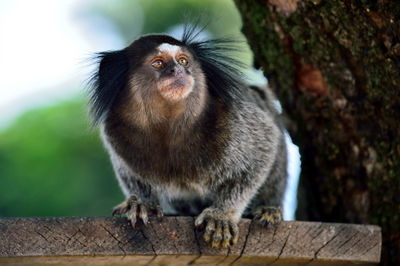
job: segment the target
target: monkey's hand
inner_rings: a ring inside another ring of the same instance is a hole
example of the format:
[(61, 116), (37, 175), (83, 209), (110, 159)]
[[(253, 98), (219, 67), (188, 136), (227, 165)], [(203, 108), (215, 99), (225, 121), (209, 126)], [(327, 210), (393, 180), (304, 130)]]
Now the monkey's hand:
[(215, 208), (210, 207), (203, 210), (201, 214), (196, 218), (195, 222), (195, 226), (198, 227), (204, 224), (206, 225), (204, 235), (204, 239), (207, 243), (211, 242), (212, 248), (228, 247), (237, 243), (239, 235), (239, 231), (236, 219), (233, 218), (233, 211), (227, 211)]
[(276, 207), (270, 206), (260, 206), (251, 214), (253, 214), (253, 218), (254, 220), (258, 220), (263, 226), (266, 224), (276, 224), (282, 221), (282, 213), (281, 208), (280, 206)]
[(132, 195), (125, 201), (115, 207), (113, 211), (112, 216), (118, 215), (122, 215), (126, 213), (128, 218), (130, 221), (134, 229), (137, 221), (137, 215), (140, 218), (145, 226), (148, 222), (148, 215), (156, 215), (161, 220), (163, 216), (163, 212), (161, 206), (157, 204), (146, 203), (139, 201), (136, 195)]

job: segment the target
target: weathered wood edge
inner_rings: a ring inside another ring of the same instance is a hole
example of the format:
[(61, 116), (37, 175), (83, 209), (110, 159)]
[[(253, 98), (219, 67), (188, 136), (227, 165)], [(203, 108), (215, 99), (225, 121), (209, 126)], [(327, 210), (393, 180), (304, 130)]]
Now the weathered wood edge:
[(292, 262), (308, 265), (316, 265), (320, 262), (338, 265), (347, 263), (376, 264), (380, 261), (381, 249), (381, 227), (370, 225), (338, 224), (313, 222), (301, 222), (295, 221), (283, 222), (276, 226), (263, 227), (257, 223), (247, 219), (242, 219), (239, 224), (240, 232), (239, 242), (233, 248), (216, 250), (207, 246), (202, 239), (202, 232), (195, 229), (193, 217), (165, 217), (162, 222), (156, 219), (150, 219), (151, 223), (146, 226), (140, 225), (137, 229), (133, 230), (126, 218), (98, 217), (60, 217), (58, 218), (0, 218), (0, 262), (11, 264), (18, 261), (23, 263), (23, 257), (33, 257), (29, 261), (33, 263), (38, 256), (46, 256), (48, 262), (53, 258), (68, 258), (72, 260), (71, 256), (77, 256), (101, 259), (104, 255), (113, 258), (122, 257), (124, 261), (143, 259), (157, 264), (167, 257), (166, 261), (172, 262), (174, 258), (180, 257), (180, 262), (186, 261), (192, 264), (205, 264), (218, 261), (224, 264), (253, 262), (277, 264)]

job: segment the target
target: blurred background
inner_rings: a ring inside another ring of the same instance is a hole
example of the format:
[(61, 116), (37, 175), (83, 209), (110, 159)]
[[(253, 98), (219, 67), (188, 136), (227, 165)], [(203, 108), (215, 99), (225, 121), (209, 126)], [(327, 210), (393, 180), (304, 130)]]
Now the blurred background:
[[(131, 43), (137, 36), (145, 33), (164, 32), (179, 37), (186, 13), (196, 18), (200, 12), (213, 20), (205, 34), (212, 36), (232, 36), (245, 41), (240, 32), (241, 24), (239, 14), (231, 0), (212, 1), (208, 0), (98, 0), (94, 1), (64, 0), (24, 0), (0, 1), (0, 186), (0, 217), (27, 216), (110, 216), (113, 207), (123, 199), (108, 158), (100, 140), (96, 129), (90, 129), (86, 103), (87, 99), (85, 81), (95, 67), (89, 60), (96, 52), (121, 49)], [(244, 42), (243, 46), (242, 61), (251, 66), (251, 57), (249, 49)]]

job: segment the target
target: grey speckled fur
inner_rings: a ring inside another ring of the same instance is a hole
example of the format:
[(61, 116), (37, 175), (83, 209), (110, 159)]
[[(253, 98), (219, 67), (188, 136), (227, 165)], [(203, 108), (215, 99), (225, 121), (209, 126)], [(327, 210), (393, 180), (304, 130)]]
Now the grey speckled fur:
[[(198, 175), (189, 177), (179, 176), (169, 178), (154, 176), (142, 176), (136, 172), (134, 163), (129, 164), (118, 154), (110, 143), (108, 136), (102, 125), (102, 137), (106, 147), (110, 154), (111, 160), (122, 190), (127, 198), (133, 194), (138, 195), (141, 200), (149, 203), (159, 202), (167, 214), (186, 215), (198, 215), (204, 208), (212, 205), (221, 208), (235, 209), (237, 218), (243, 214), (247, 215), (257, 207), (262, 205), (273, 206), (282, 206), (283, 196), (286, 184), (286, 148), (283, 133), (277, 121), (277, 114), (266, 105), (261, 105), (270, 99), (262, 99), (256, 94), (249, 94), (248, 99), (239, 106), (234, 106), (226, 115), (224, 125), (229, 133), (229, 141), (218, 161), (210, 161), (195, 171)], [(179, 158), (184, 162), (188, 158)], [(140, 152), (132, 149), (132, 153)], [(182, 180), (185, 180), (185, 185), (181, 184)], [(174, 155), (179, 157), (179, 152)]]
[(242, 216), (250, 216), (254, 210), (261, 222), (274, 223), (282, 218), (278, 208), (264, 208), (268, 206), (281, 207), (286, 185), (286, 148), (283, 130), (279, 121), (279, 115), (273, 107), (273, 94), (265, 88), (248, 87), (239, 79), (240, 73), (235, 70), (236, 60), (226, 56), (228, 42), (224, 39), (195, 42), (190, 36), (195, 33), (189, 30), (181, 41), (165, 35), (149, 35), (141, 37), (123, 50), (101, 54), (100, 70), (94, 77), (95, 86), (91, 98), (92, 110), (95, 122), (100, 122), (102, 138), (109, 154), (120, 185), (127, 199), (115, 208), (114, 213), (119, 214), (127, 213), (134, 227), (138, 216), (145, 224), (148, 220), (147, 215), (155, 210), (160, 215), (159, 204), (166, 214), (187, 215), (198, 215), (195, 222), (197, 226), (206, 223), (204, 239), (215, 247), (226, 247), (237, 242), (238, 228), (237, 223)]

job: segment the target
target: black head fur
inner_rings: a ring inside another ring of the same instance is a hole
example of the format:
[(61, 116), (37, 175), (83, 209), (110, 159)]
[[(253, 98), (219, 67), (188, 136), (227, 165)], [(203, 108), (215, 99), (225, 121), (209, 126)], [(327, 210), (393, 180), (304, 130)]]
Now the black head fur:
[(227, 105), (239, 103), (246, 88), (240, 77), (243, 75), (239, 69), (243, 66), (240, 62), (229, 55), (233, 52), (238, 51), (237, 42), (231, 39), (225, 38), (214, 39), (199, 41), (195, 40), (200, 33), (204, 28), (199, 30), (196, 24), (192, 25), (186, 24), (181, 41), (166, 35), (145, 35), (136, 40), (129, 46), (124, 49), (117, 51), (99, 53), (96, 58), (100, 61), (99, 66), (99, 70), (93, 74), (90, 80), (91, 85), (89, 105), (94, 124), (96, 125), (104, 119), (118, 95), (127, 87), (129, 76), (148, 54), (158, 46), (163, 43), (187, 47), (199, 62), (205, 75), (207, 87), (211, 95), (215, 98), (219, 99)]
[(240, 70), (243, 66), (241, 62), (233, 58), (231, 54), (239, 51), (238, 43), (236, 40), (228, 38), (221, 38), (198, 41), (194, 40), (204, 29), (197, 30), (197, 24), (190, 25), (186, 24), (182, 40), (183, 45), (190, 49), (200, 63), (206, 78), (206, 84), (211, 95), (222, 100), (227, 105), (235, 104), (239, 103), (243, 96), (244, 91), (246, 87), (243, 82), (242, 78), (243, 74)]

